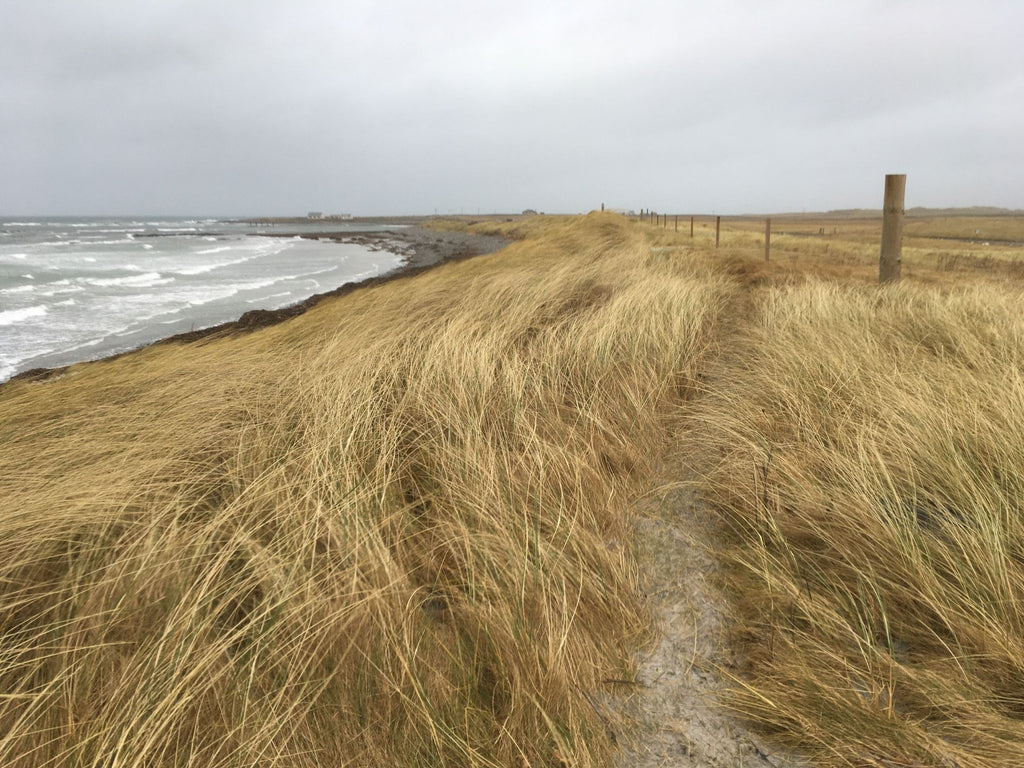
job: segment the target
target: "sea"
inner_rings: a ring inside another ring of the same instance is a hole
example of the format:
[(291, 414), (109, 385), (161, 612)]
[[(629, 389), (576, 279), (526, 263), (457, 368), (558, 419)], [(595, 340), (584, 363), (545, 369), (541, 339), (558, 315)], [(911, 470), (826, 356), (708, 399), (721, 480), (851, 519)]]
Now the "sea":
[[(132, 218), (20, 218), (0, 218), (0, 382), (35, 367), (56, 367), (130, 350), (165, 337), (234, 320), (251, 309), (277, 309), (345, 284), (390, 272), (402, 264), (403, 256), (383, 250), (373, 251), (359, 244), (265, 235), (267, 230), (246, 222), (208, 218), (138, 217)], [(318, 231), (347, 232), (387, 229), (333, 221), (280, 227), (306, 234)]]

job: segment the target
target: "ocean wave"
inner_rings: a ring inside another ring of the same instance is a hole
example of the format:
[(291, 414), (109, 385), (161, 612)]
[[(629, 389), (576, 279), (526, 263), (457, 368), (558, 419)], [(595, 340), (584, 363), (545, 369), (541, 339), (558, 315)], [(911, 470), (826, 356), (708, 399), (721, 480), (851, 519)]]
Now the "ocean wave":
[[(254, 256), (247, 256), (242, 258), (223, 262), (214, 262), (193, 267), (179, 268), (174, 273), (185, 276), (193, 276), (203, 274), (225, 267), (244, 263), (256, 257)], [(215, 250), (210, 251), (215, 253)], [(226, 248), (225, 250), (231, 250)]]
[(43, 316), (47, 314), (47, 307), (43, 305), (38, 305), (15, 310), (0, 311), (0, 326), (12, 325), (31, 318)]
[(295, 279), (291, 276), (236, 284), (232, 286), (211, 291), (189, 297), (187, 301), (188, 305), (194, 307), (202, 306), (213, 302), (233, 297), (244, 291), (259, 290), (274, 285), (278, 282)]
[(22, 285), (13, 287), (0, 290), (0, 294), (10, 294), (29, 293), (37, 290), (39, 286), (33, 285)]
[(101, 287), (113, 287), (117, 286), (126, 287), (149, 287), (167, 283), (173, 281), (174, 278), (164, 278), (160, 273), (154, 272), (147, 273), (119, 278), (99, 278), (89, 279), (84, 281), (94, 286)]
[(294, 293), (290, 291), (285, 291), (287, 292), (277, 293), (246, 300), (246, 304), (254, 304), (274, 302), (279, 299), (283, 299), (293, 297)]
[(236, 292), (252, 290), (257, 290), (271, 286), (280, 282), (284, 282), (298, 279), (300, 276), (294, 275), (289, 276), (283, 276), (266, 280), (256, 281), (247, 283), (243, 283), (236, 285)]
[(69, 281), (63, 280), (40, 287), (38, 296), (46, 298), (51, 298), (60, 295), (85, 292), (87, 290), (85, 286), (79, 285), (71, 285)]

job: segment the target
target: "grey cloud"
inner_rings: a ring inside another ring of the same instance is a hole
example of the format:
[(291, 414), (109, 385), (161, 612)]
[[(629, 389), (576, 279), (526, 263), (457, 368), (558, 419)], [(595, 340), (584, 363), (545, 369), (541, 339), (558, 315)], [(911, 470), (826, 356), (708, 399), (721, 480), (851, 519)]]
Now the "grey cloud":
[(1019, 136), (1024, 128), (1023, 54), (1015, 36), (1024, 21), (1024, 8), (1013, 2), (850, 2), (841, 6), (798, 0), (717, 3), (528, 1), (514, 5), (450, 0), (439, 1), (243, 3), (239, 0), (163, 0), (134, 4), (97, 0), (66, 4), (36, 0), (7, 0), (0, 37), (0, 118), (0, 213), (176, 212), (221, 214), (292, 213), (314, 208), (385, 213), (508, 209), (585, 210), (600, 203), (727, 212), (875, 205), (880, 176), (897, 168), (912, 173), (907, 196), (920, 204), (986, 203), (1024, 207)]

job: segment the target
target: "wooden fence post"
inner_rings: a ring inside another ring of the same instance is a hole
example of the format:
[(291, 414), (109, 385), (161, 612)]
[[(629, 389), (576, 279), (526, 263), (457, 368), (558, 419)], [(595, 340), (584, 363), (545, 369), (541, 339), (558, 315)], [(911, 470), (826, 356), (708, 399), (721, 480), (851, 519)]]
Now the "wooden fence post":
[(691, 215), (690, 220), (690, 237), (693, 238), (694, 236), (694, 216)]
[(901, 256), (906, 174), (886, 174), (885, 179), (881, 249), (880, 255), (879, 278), (880, 283), (899, 282), (901, 275)]
[(674, 229), (677, 233), (678, 231), (678, 220), (679, 218), (677, 214), (674, 219)]
[(720, 238), (720, 228), (721, 216), (716, 216), (716, 225), (715, 240), (715, 244), (716, 250), (719, 246)]
[(770, 250), (771, 228), (771, 218), (766, 218), (765, 233), (765, 258), (766, 262), (770, 261)]

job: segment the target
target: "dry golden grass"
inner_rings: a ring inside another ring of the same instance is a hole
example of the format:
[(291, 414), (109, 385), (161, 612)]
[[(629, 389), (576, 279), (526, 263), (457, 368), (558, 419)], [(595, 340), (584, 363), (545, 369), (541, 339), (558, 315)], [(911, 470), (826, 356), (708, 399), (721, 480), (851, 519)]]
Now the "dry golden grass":
[[(712, 219), (695, 234), (595, 214), (584, 218), (537, 217), (463, 225), (518, 240), (504, 251), (322, 303), (298, 319), (248, 336), (146, 350), (114, 361), (77, 366), (53, 382), (8, 384), (0, 392), (0, 764), (18, 766), (602, 765), (615, 747), (589, 693), (630, 674), (631, 652), (651, 633), (628, 531), (630, 502), (647, 488), (653, 461), (676, 440), (693, 445), (709, 510), (722, 514), (738, 640), (748, 653), (731, 701), (738, 710), (825, 765), (1017, 766), (1024, 762), (1024, 334), (1019, 249), (937, 240), (941, 226), (906, 241), (903, 286), (878, 288), (876, 224), (840, 222), (832, 236), (773, 235), (773, 262), (763, 263), (762, 223), (726, 221), (717, 253)], [(701, 375), (713, 351), (722, 353), (707, 379)], [(681, 409), (693, 431), (678, 432)]]
[[(724, 222), (718, 264), (747, 288), (748, 314), (738, 323), (703, 397), (692, 406), (694, 458), (703, 468), (703, 496), (723, 516), (722, 556), (731, 564), (729, 589), (736, 615), (735, 640), (746, 652), (746, 665), (736, 679), (730, 704), (784, 742), (802, 748), (814, 764), (844, 766), (1016, 766), (1024, 764), (1024, 342), (1020, 247), (942, 240), (938, 237), (971, 237), (980, 220), (908, 220), (903, 286), (879, 288), (877, 282), (878, 222), (838, 221), (821, 236), (818, 218), (773, 224), (773, 263), (763, 264), (763, 222)], [(988, 221), (990, 231), (1018, 238), (1020, 220)]]
[(707, 494), (726, 514), (735, 536), (731, 557), (739, 566), (735, 593), (750, 653), (749, 678), (736, 694), (738, 708), (812, 752), (820, 764), (1010, 766), (1024, 763), (1024, 353), (1024, 321), (1019, 314), (1023, 291), (987, 286), (940, 291), (906, 284), (894, 289), (856, 287), (812, 280), (799, 286), (768, 289), (757, 301), (758, 321), (718, 377), (719, 385), (698, 411), (706, 430)]
[(624, 514), (668, 436), (667, 422), (691, 391), (731, 286), (689, 260), (651, 252), (639, 230), (611, 215), (521, 223), (531, 238), (504, 251), (322, 303), (302, 317), (248, 336), (180, 347), (156, 347), (113, 361), (76, 366), (62, 378), (42, 383), (13, 382), (0, 390), (0, 765), (59, 766), (592, 765), (608, 759), (612, 738), (587, 693), (629, 673), (631, 651), (649, 630)]

